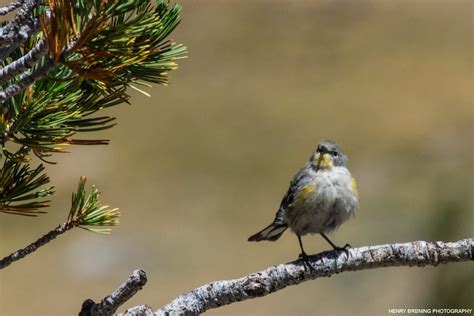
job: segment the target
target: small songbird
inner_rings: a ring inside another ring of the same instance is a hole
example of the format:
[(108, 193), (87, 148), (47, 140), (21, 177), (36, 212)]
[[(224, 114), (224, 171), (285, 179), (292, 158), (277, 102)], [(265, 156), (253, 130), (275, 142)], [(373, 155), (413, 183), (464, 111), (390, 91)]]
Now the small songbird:
[(347, 244), (343, 247), (338, 247), (327, 238), (326, 234), (333, 231), (344, 222), (354, 215), (358, 207), (358, 197), (356, 181), (346, 167), (347, 157), (341, 152), (340, 148), (334, 141), (326, 140), (320, 142), (316, 150), (301, 170), (294, 176), (277, 212), (274, 222), (259, 232), (249, 237), (248, 241), (260, 241), (264, 240), (273, 241), (277, 240), (288, 227), (297, 235), (301, 251), (300, 258), (307, 257), (300, 237), (309, 234), (320, 234), (335, 250), (344, 250), (351, 245)]

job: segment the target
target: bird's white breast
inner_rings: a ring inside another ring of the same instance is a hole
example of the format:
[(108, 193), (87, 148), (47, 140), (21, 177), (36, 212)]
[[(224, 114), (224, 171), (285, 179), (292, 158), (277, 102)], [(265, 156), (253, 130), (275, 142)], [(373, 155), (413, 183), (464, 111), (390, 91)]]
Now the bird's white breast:
[(354, 214), (358, 206), (357, 195), (353, 186), (353, 179), (349, 171), (344, 167), (333, 167), (332, 169), (326, 170), (319, 170), (314, 173), (312, 179), (306, 186), (310, 186), (313, 190), (306, 190), (310, 192), (300, 199), (288, 210), (286, 220), (291, 229), (296, 233), (300, 235), (304, 235), (310, 233), (324, 233), (329, 232), (335, 229)]

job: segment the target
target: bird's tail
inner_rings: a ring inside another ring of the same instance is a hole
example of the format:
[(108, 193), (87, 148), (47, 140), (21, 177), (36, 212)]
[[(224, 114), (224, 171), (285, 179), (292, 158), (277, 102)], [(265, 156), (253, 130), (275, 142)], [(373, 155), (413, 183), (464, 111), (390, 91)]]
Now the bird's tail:
[(261, 240), (275, 241), (280, 238), (284, 231), (288, 228), (287, 224), (277, 224), (273, 223), (268, 226), (259, 232), (253, 235), (248, 238), (248, 241), (263, 241)]

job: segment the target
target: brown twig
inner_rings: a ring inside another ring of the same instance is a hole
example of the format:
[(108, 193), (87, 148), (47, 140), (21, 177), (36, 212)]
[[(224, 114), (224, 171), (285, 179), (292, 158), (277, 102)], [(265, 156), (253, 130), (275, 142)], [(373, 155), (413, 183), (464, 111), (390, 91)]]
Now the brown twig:
[(34, 252), (40, 247), (46, 244), (60, 235), (66, 232), (75, 226), (72, 222), (67, 222), (58, 226), (54, 229), (37, 240), (24, 248), (16, 251), (0, 260), (0, 270), (8, 266), (14, 262), (19, 260), (23, 258), (29, 254)]

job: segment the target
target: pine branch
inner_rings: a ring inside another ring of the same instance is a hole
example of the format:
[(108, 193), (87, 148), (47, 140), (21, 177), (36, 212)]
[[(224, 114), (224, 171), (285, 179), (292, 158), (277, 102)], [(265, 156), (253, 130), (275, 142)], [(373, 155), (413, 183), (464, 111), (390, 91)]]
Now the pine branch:
[(9, 86), (3, 91), (0, 91), (0, 103), (4, 102), (14, 96), (18, 94), (34, 83), (36, 81), (46, 76), (48, 72), (55, 68), (55, 64), (49, 59), (40, 67), (30, 74), (27, 72), (23, 73), (21, 80), (16, 83)]
[(16, 0), (18, 1), (14, 1), (7, 5), (1, 8), (0, 9), (0, 15), (5, 15), (21, 6), (23, 4), (23, 0)]
[(38, 19), (32, 14), (39, 2), (39, 0), (22, 0), (21, 3), (21, 8), (18, 12), (13, 20), (0, 29), (0, 62), (2, 62), (6, 56), (9, 56), (11, 52), (28, 39), (30, 35), (39, 30), (39, 26)]
[(26, 247), (22, 249), (16, 251), (8, 256), (7, 256), (0, 260), (0, 269), (5, 268), (14, 262), (19, 260), (32, 253), (42, 246), (48, 243), (60, 235), (68, 231), (74, 227), (74, 224), (70, 222), (66, 222), (58, 226), (57, 227)]
[(0, 172), (0, 213), (4, 213), (31, 216), (35, 216), (45, 212), (40, 209), (47, 207), (49, 201), (45, 200), (37, 201), (30, 201), (33, 200), (44, 198), (54, 193), (53, 187), (42, 189), (38, 189), (49, 182), (49, 178), (43, 172), (45, 168), (41, 164), (31, 171), (30, 166), (25, 160), (26, 150), (20, 149), (15, 155), (11, 155), (5, 160)]
[[(186, 47), (176, 44), (166, 38), (180, 22), (180, 6), (172, 5), (160, 0), (153, 5), (151, 0), (109, 1), (88, 1), (52, 0), (41, 3), (42, 7), (34, 12), (39, 18), (42, 32), (12, 53), (14, 61), (0, 69), (0, 83), (6, 84), (0, 92), (0, 101), (4, 113), (0, 117), (0, 140), (3, 144), (10, 140), (30, 148), (43, 162), (52, 163), (45, 159), (55, 153), (67, 152), (64, 148), (70, 144), (90, 145), (107, 144), (109, 140), (93, 140), (72, 138), (78, 132), (99, 131), (113, 126), (111, 117), (86, 118), (90, 115), (105, 108), (129, 101), (128, 87), (147, 94), (136, 86), (149, 86), (148, 82), (166, 85), (168, 81), (168, 72), (177, 68), (176, 60), (185, 57)], [(26, 0), (22, 10), (36, 6), (38, 0)], [(16, 22), (12, 21), (4, 27), (4, 31), (12, 29)], [(8, 43), (8, 36), (2, 42)], [(0, 35), (0, 47), (3, 39)]]
[(60, 225), (48, 233), (26, 247), (14, 252), (0, 260), (0, 270), (32, 253), (55, 238), (75, 227), (79, 227), (89, 231), (104, 234), (110, 233), (110, 228), (101, 228), (105, 226), (114, 226), (118, 225), (120, 213), (117, 209), (111, 209), (106, 205), (102, 205), (99, 200), (100, 192), (94, 186), (91, 193), (87, 195), (85, 189), (86, 177), (81, 177), (78, 187), (77, 192), (72, 194), (71, 208), (66, 222)]
[(102, 205), (99, 199), (100, 197), (100, 193), (95, 186), (92, 186), (92, 192), (87, 196), (85, 189), (86, 177), (81, 177), (78, 188), (76, 193), (73, 192), (71, 208), (68, 217), (68, 222), (72, 222), (76, 226), (92, 232), (107, 234), (111, 232), (111, 228), (96, 228), (94, 227), (113, 226), (118, 225), (120, 213), (118, 209), (109, 209), (109, 205)]
[(27, 54), (3, 68), (0, 69), (0, 84), (2, 84), (14, 76), (19, 74), (32, 67), (39, 61), (39, 59), (45, 55), (47, 51), (47, 48), (44, 41), (40, 40), (35, 46), (34, 48), (30, 50)]
[(308, 257), (305, 261), (299, 260), (270, 267), (264, 270), (250, 274), (238, 279), (212, 282), (177, 297), (173, 301), (154, 312), (146, 305), (132, 307), (120, 315), (125, 316), (152, 315), (197, 315), (211, 309), (237, 302), (255, 298), (265, 296), (289, 286), (299, 284), (303, 282), (348, 271), (356, 271), (381, 268), (383, 267), (416, 266), (420, 267), (474, 260), (474, 238), (468, 238), (454, 242), (433, 242), (417, 241), (413, 242), (360, 247), (348, 249), (347, 253), (343, 251), (329, 251)]

